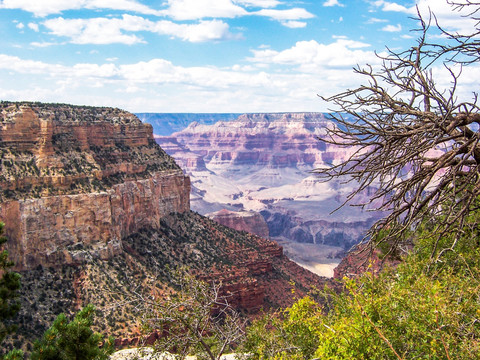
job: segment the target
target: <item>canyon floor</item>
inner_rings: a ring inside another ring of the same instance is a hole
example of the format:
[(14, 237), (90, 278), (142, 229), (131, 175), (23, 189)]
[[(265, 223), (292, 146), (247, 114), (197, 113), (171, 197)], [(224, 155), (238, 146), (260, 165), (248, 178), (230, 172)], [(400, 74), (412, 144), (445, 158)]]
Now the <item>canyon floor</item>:
[(333, 277), (334, 273), (334, 270), (343, 259), (338, 255), (343, 253), (343, 249), (339, 247), (317, 244), (310, 244), (293, 242), (287, 239), (275, 238), (278, 244), (283, 247), (285, 255), (293, 261), (304, 268), (320, 276)]

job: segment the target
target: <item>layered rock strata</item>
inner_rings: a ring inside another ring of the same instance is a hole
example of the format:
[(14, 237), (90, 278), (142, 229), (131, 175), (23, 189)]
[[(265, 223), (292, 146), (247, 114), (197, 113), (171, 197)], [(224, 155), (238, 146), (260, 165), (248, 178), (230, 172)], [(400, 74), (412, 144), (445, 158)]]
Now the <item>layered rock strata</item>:
[(231, 295), (232, 303), (245, 312), (290, 305), (295, 299), (290, 290), (294, 286), (296, 296), (306, 294), (310, 285), (323, 286), (327, 280), (314, 275), (286, 258), (281, 247), (271, 240), (228, 228), (189, 210), (190, 182), (173, 160), (155, 143), (150, 126), (143, 124), (131, 114), (117, 109), (80, 107), (52, 104), (0, 103), (0, 221), (5, 221), (9, 255), (22, 275), (20, 332), (14, 342), (22, 343), (40, 335), (60, 312), (72, 314), (87, 303), (95, 304), (100, 314), (96, 327), (121, 339), (138, 337), (140, 331), (135, 302), (147, 298), (160, 299), (173, 291), (170, 269), (186, 266), (199, 277), (208, 281), (222, 282), (224, 292)]
[(51, 104), (13, 103), (0, 103), (0, 152), (2, 156), (0, 178), (0, 220), (6, 223), (5, 233), (11, 240), (7, 246), (17, 269), (31, 269), (37, 266), (56, 266), (60, 264), (77, 264), (83, 262), (86, 253), (76, 248), (86, 245), (101, 259), (107, 259), (122, 251), (122, 239), (145, 227), (157, 227), (161, 218), (172, 212), (184, 212), (189, 210), (190, 181), (154, 141), (151, 126), (140, 122), (134, 115), (118, 109), (81, 107)]
[(17, 269), (31, 269), (39, 265), (46, 266), (55, 266), (59, 264), (79, 264), (85, 260), (86, 253), (75, 248), (80, 244), (89, 246), (95, 257), (106, 260), (122, 251), (122, 239), (145, 227), (158, 227), (160, 219), (173, 212), (184, 212), (189, 210), (189, 195), (190, 189), (189, 180), (180, 170), (171, 172), (155, 172), (148, 179), (129, 180), (106, 191), (84, 194), (50, 196), (37, 199), (24, 199), (4, 202), (0, 208), (0, 219), (7, 224), (6, 233), (13, 240), (9, 248)]
[(0, 107), (0, 153), (1, 157), (0, 170), (0, 201), (63, 194), (76, 194), (103, 190), (129, 179), (145, 178), (157, 171), (180, 169), (175, 163), (154, 141), (151, 125), (141, 123), (134, 115), (118, 109), (108, 108), (97, 108), (57, 104), (17, 103), (1, 102)]
[[(293, 253), (297, 246), (290, 247), (289, 255), (296, 259), (313, 263), (331, 258), (334, 251), (340, 256), (363, 238), (370, 227), (382, 214), (372, 211), (366, 212), (357, 207), (345, 207), (335, 212), (344, 202), (348, 194), (355, 189), (355, 183), (337, 180), (326, 183), (311, 173), (316, 168), (332, 166), (348, 159), (357, 150), (353, 147), (345, 148), (319, 141), (326, 133), (326, 128), (337, 126), (328, 115), (320, 113), (275, 113), (271, 114), (245, 114), (232, 121), (220, 121), (214, 124), (192, 123), (184, 129), (168, 136), (159, 136), (155, 139), (178, 163), (192, 179), (191, 209), (207, 215), (232, 228), (258, 233), (245, 221), (244, 212), (256, 212), (261, 214), (268, 226), (269, 237), (284, 243), (312, 244), (324, 253), (323, 259), (314, 259), (307, 253)], [(358, 194), (359, 201), (366, 199), (376, 189), (368, 189), (365, 194)], [(229, 210), (229, 214), (222, 214), (223, 209)]]
[(245, 231), (265, 238), (269, 238), (269, 229), (267, 224), (264, 219), (259, 213), (242, 211), (243, 212), (236, 212), (223, 209), (219, 211), (205, 215), (221, 224), (229, 227), (239, 231)]

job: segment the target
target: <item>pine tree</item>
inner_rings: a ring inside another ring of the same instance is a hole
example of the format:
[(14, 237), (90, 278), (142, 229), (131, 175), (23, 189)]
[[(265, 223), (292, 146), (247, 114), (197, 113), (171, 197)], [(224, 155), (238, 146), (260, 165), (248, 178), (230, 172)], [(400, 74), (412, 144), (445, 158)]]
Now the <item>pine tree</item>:
[(3, 234), (4, 224), (0, 222), (0, 303), (0, 343), (4, 340), (6, 336), (15, 330), (16, 326), (7, 322), (9, 320), (13, 318), (18, 312), (20, 308), (20, 302), (15, 299), (19, 296), (17, 292), (20, 287), (20, 276), (18, 273), (8, 270), (14, 265), (8, 258), (8, 250), (1, 250), (7, 239)]
[(113, 351), (114, 347), (113, 338), (110, 338), (103, 343), (103, 336), (91, 330), (95, 308), (92, 304), (89, 304), (77, 314), (73, 320), (69, 322), (66, 316), (62, 312), (55, 320), (52, 325), (44, 334), (41, 340), (35, 342), (33, 351), (31, 357), (32, 360), (106, 360)]

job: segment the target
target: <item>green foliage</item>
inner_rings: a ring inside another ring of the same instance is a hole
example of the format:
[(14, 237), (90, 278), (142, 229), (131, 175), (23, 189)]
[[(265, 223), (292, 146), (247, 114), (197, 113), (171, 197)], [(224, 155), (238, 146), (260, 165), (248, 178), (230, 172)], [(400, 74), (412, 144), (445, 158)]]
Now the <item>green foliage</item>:
[(113, 338), (110, 338), (103, 343), (103, 336), (91, 330), (95, 308), (90, 304), (77, 313), (73, 320), (69, 322), (64, 314), (60, 314), (55, 320), (50, 328), (44, 334), (41, 340), (35, 342), (33, 351), (31, 357), (32, 360), (106, 360), (113, 351), (114, 347)]
[(14, 349), (5, 355), (2, 360), (23, 360), (24, 358), (24, 354), (22, 350), (20, 350)]
[(319, 332), (320, 323), (318, 319), (321, 315), (321, 309), (319, 305), (308, 296), (299, 300), (291, 307), (285, 310), (278, 317), (274, 314), (268, 314), (253, 323), (247, 330), (247, 334), (246, 339), (242, 347), (243, 352), (250, 354), (256, 359), (308, 359), (312, 357), (319, 345), (317, 333)]
[(344, 279), (346, 289), (345, 293), (324, 292), (325, 308), (330, 311), (322, 313), (317, 305), (309, 298), (302, 299), (285, 312), (284, 316), (268, 320), (262, 319), (254, 323), (247, 331), (246, 348), (258, 359), (289, 359), (293, 358), (308, 359), (363, 359), (367, 360), (402, 359), (479, 359), (480, 349), (480, 251), (478, 229), (465, 227), (461, 239), (454, 235), (443, 237), (440, 244), (434, 243), (435, 235), (426, 221), (412, 237), (414, 246), (410, 253), (396, 269), (388, 268), (376, 275), (369, 271), (355, 279)]
[[(20, 308), (20, 304), (16, 299), (18, 296), (17, 292), (20, 287), (20, 274), (8, 270), (13, 266), (13, 262), (8, 260), (8, 251), (4, 250), (0, 252), (0, 272), (1, 276), (0, 281), (0, 343), (4, 340), (6, 336), (15, 330), (16, 326), (8, 323), (8, 320), (13, 318), (18, 312)], [(0, 250), (7, 239), (3, 234), (4, 224), (0, 222)]]

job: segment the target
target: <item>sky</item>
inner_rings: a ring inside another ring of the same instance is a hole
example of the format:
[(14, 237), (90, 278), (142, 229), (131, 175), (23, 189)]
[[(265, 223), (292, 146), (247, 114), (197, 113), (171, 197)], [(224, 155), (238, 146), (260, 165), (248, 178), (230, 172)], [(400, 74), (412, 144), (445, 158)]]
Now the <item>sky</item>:
[[(276, 112), (327, 111), (332, 107), (317, 95), (328, 96), (362, 84), (362, 80), (351, 71), (355, 65), (380, 64), (374, 52), (383, 53), (387, 47), (397, 50), (414, 46), (418, 34), (411, 31), (418, 23), (410, 17), (415, 16), (417, 4), (422, 13), (427, 14), (430, 7), (444, 27), (452, 31), (468, 31), (472, 23), (453, 12), (445, 0), (398, 0), (394, 2), (382, 0), (100, 0), (0, 0), (0, 100), (53, 102), (98, 106), (111, 106), (135, 112)], [(477, 66), (471, 66), (460, 91), (469, 97), (477, 85), (480, 74)], [(443, 76), (438, 80), (448, 86), (450, 78)]]

